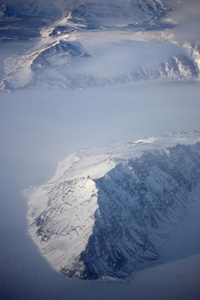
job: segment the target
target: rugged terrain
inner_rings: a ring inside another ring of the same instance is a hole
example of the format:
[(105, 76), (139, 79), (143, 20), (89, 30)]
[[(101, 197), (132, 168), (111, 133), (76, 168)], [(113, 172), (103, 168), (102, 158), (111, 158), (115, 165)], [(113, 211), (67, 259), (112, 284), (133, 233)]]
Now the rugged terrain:
[(1, 81), (1, 90), (13, 90), (26, 87), (55, 88), (84, 88), (90, 86), (104, 86), (110, 84), (120, 84), (131, 81), (160, 79), (165, 80), (184, 80), (199, 79), (199, 43), (195, 41), (177, 41), (174, 33), (177, 23), (173, 19), (173, 8), (166, 1), (150, 0), (118, 1), (114, 4), (102, 0), (100, 1), (69, 1), (65, 2), (59, 1), (53, 2), (47, 7), (46, 2), (28, 1), (25, 5), (1, 4), (0, 9), (1, 42), (18, 41), (28, 40), (26, 48), (18, 55), (7, 57), (4, 62), (4, 74)]
[(76, 277), (81, 279), (124, 278), (131, 276), (136, 269), (159, 259), (159, 248), (167, 239), (170, 232), (180, 220), (182, 220), (192, 206), (194, 201), (199, 201), (200, 179), (200, 132), (172, 134), (137, 141), (100, 148), (84, 149), (70, 155), (59, 165), (55, 175), (47, 184), (37, 187), (33, 187), (23, 192), (28, 199), (29, 207), (28, 220), (30, 234), (42, 253), (55, 269), (65, 274), (69, 277)]

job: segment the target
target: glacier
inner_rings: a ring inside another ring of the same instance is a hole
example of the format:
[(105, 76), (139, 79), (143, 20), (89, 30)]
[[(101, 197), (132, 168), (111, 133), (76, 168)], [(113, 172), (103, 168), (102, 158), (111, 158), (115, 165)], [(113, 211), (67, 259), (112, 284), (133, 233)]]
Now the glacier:
[(89, 280), (100, 279), (123, 279), (133, 276), (135, 271), (144, 266), (160, 260), (159, 248), (168, 238), (170, 233), (181, 220), (185, 217), (195, 201), (199, 201), (200, 183), (200, 131), (165, 134), (159, 137), (145, 138), (132, 142), (121, 142), (107, 146), (82, 149), (69, 155), (64, 161), (60, 162), (54, 176), (47, 183), (40, 186), (33, 186), (23, 191), (24, 196), (28, 199), (28, 231), (39, 250), (55, 270), (64, 274), (69, 277)]

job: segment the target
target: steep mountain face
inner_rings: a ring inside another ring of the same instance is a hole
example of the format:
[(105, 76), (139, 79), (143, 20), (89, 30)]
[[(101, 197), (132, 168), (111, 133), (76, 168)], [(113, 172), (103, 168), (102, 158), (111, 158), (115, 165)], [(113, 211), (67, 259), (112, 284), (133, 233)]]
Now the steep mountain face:
[(103, 177), (95, 181), (98, 191), (98, 209), (92, 235), (89, 240), (85, 251), (81, 253), (80, 258), (85, 267), (81, 276), (91, 279), (99, 278), (106, 275), (113, 277), (124, 278), (131, 274), (136, 266), (155, 260), (159, 258), (159, 254), (157, 250), (160, 243), (166, 238), (166, 234), (171, 227), (173, 223), (186, 214), (190, 201), (190, 191), (199, 183), (200, 175), (200, 166), (199, 162), (200, 154), (200, 143), (192, 147), (186, 146), (179, 146), (169, 149), (167, 154), (164, 152), (152, 153), (146, 152), (139, 158), (132, 160), (125, 164), (118, 165)]
[(60, 42), (49, 48), (40, 53), (33, 61), (31, 65), (31, 68), (34, 72), (38, 69), (49, 67), (49, 68), (63, 66), (63, 63), (69, 65), (72, 59), (73, 61), (77, 58), (83, 57), (87, 57), (90, 55), (77, 43), (71, 43), (66, 41), (60, 40)]
[[(115, 149), (115, 147), (95, 149), (95, 154), (90, 150), (84, 150), (70, 156), (60, 165), (55, 176), (46, 185), (36, 188), (32, 188), (25, 192), (29, 200), (29, 232), (42, 253), (55, 269), (70, 277), (84, 279), (97, 279), (109, 277), (116, 278), (126, 278), (132, 275), (136, 268), (159, 259), (159, 246), (166, 241), (170, 232), (174, 227), (187, 213), (194, 201), (199, 201), (198, 197), (200, 189), (200, 136), (199, 132), (188, 134), (172, 135), (128, 144), (126, 149)], [(185, 144), (179, 145), (180, 140)]]
[[(48, 5), (45, 1), (29, 1), (23, 5), (0, 4), (0, 32), (3, 41), (26, 39), (31, 41), (32, 45), (19, 55), (8, 57), (4, 62), (4, 75), (0, 84), (0, 89), (9, 91), (25, 87), (50, 88), (84, 88), (90, 86), (102, 86), (110, 84), (123, 83), (133, 81), (154, 79), (173, 80), (184, 80), (199, 79), (199, 43), (180, 43), (174, 39), (173, 29), (177, 24), (169, 17), (173, 9), (163, 1), (153, 0), (111, 1), (69, 1), (65, 2), (59, 1), (53, 2)], [(107, 69), (117, 71), (108, 72)]]

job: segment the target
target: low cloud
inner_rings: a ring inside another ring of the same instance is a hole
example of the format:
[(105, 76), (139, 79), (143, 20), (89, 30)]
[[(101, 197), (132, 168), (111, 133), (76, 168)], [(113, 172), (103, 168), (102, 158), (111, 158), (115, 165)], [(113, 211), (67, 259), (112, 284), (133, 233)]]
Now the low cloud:
[(174, 12), (172, 14), (173, 18), (177, 23), (176, 30), (175, 28), (175, 33), (176, 39), (183, 41), (200, 41), (200, 1), (198, 0), (184, 0), (180, 1), (171, 1), (171, 4), (174, 8)]
[(93, 52), (93, 57), (83, 59), (73, 66), (72, 71), (70, 69), (70, 73), (89, 76), (93, 76), (97, 78), (112, 78), (120, 76), (134, 71), (142, 68), (154, 71), (158, 69), (163, 61), (171, 56), (183, 53), (183, 50), (176, 46), (172, 45), (167, 45), (160, 43), (136, 42), (128, 42), (126, 43), (115, 43), (111, 44), (106, 48), (102, 49), (98, 49)]
[[(103, 88), (90, 88), (83, 90), (52, 90), (48, 91), (40, 90), (29, 90), (3, 94), (0, 105), (0, 117), (1, 139), (0, 156), (9, 158), (15, 167), (24, 168), (22, 173), (16, 171), (25, 187), (25, 182), (31, 175), (32, 179), (27, 185), (41, 182), (53, 173), (59, 160), (63, 159), (68, 152), (84, 147), (107, 144), (117, 141), (134, 141), (143, 137), (157, 135), (171, 131), (190, 131), (200, 128), (200, 117), (199, 84), (195, 83), (175, 82), (158, 82), (141, 82)], [(32, 178), (35, 171), (35, 179)]]

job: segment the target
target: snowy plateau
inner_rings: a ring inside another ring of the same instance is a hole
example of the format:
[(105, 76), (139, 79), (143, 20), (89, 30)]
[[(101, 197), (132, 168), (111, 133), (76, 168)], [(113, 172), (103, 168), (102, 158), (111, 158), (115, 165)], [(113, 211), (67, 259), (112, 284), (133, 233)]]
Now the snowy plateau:
[(24, 196), (28, 199), (28, 230), (30, 235), (42, 254), (52, 266), (53, 268), (69, 277), (89, 280), (100, 279), (123, 279), (132, 276), (137, 269), (160, 260), (159, 248), (169, 237), (170, 233), (187, 214), (195, 202), (199, 201), (200, 189), (200, 132), (196, 131), (188, 133), (170, 133), (158, 137), (146, 138), (133, 142), (122, 142), (102, 147), (83, 149), (71, 154), (59, 164), (54, 177), (45, 184), (40, 186), (33, 186), (23, 191)]
[(49, 1), (48, 7), (44, 1), (29, 0), (23, 6), (11, 1), (6, 4), (0, 4), (0, 43), (7, 43), (15, 41), (21, 44), (25, 41), (23, 50), (18, 54), (7, 56), (4, 61), (4, 69), (0, 85), (0, 90), (9, 91), (25, 88), (62, 88), (66, 89), (83, 88), (90, 86), (102, 86), (113, 84), (119, 84), (141, 80), (199, 80), (199, 60), (200, 47), (199, 42), (178, 40), (174, 32), (177, 24), (173, 17), (174, 8), (167, 1), (157, 0), (137, 0), (123, 1), (117, 0), (114, 5), (111, 1)]

